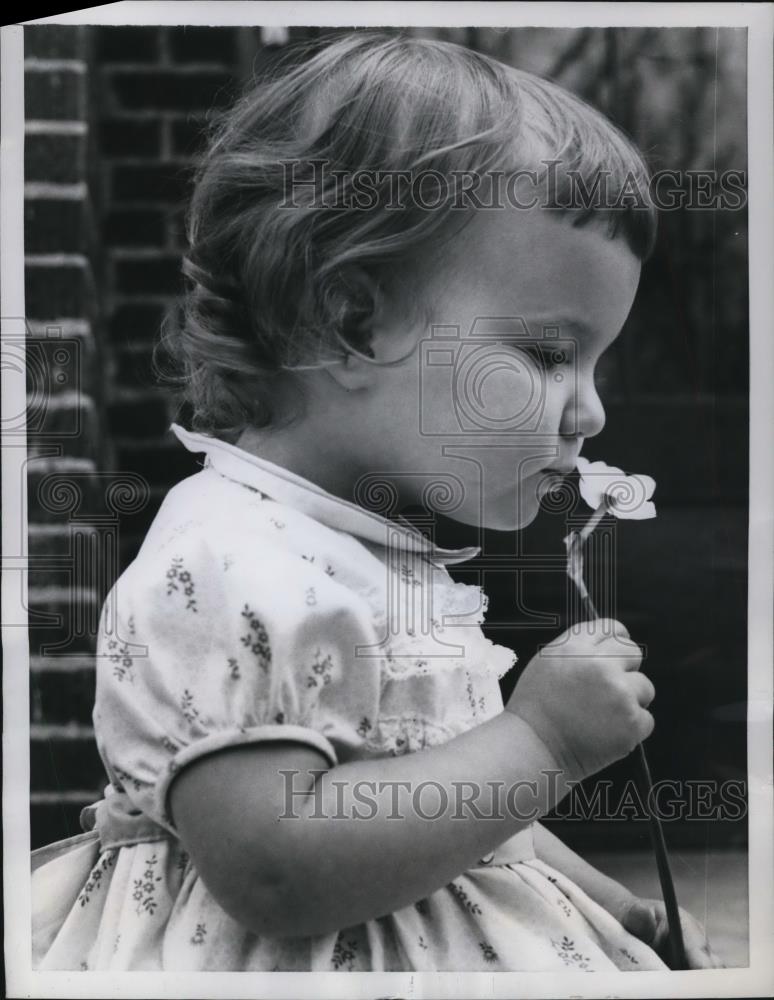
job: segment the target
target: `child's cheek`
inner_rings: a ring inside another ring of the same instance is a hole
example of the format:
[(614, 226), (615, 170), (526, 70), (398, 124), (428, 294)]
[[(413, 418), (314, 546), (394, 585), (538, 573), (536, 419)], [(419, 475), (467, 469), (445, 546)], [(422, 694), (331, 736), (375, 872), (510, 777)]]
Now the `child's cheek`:
[(516, 353), (503, 348), (499, 350), (472, 351), (463, 359), (455, 374), (454, 399), (455, 413), (462, 429), (478, 434), (489, 432), (495, 439), (504, 435), (522, 438), (536, 432), (542, 424), (546, 401), (544, 377), (536, 366)]

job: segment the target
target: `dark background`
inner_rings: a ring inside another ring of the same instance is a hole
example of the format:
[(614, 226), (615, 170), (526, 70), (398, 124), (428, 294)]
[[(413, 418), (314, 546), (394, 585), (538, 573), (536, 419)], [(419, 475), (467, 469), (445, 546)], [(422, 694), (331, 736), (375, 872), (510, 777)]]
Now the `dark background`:
[[(78, 832), (79, 808), (101, 796), (105, 780), (90, 730), (94, 688), (93, 617), (118, 572), (132, 559), (167, 488), (199, 466), (167, 430), (174, 414), (168, 395), (154, 384), (149, 363), (152, 344), (181, 287), (182, 214), (201, 127), (211, 110), (230, 101), (250, 75), (279, 55), (287, 37), (328, 36), (332, 30), (233, 28), (34, 26), (25, 28), (27, 353), (32, 409), (29, 474), (33, 847)], [(657, 685), (657, 730), (647, 745), (654, 779), (745, 780), (748, 392), (747, 211), (680, 210), (661, 214), (657, 251), (645, 267), (636, 304), (610, 359), (606, 429), (583, 450), (587, 456), (656, 478), (657, 520), (615, 524), (615, 559), (598, 565), (615, 583), (609, 594), (594, 593), (601, 611), (621, 619), (647, 651), (644, 668)], [(746, 170), (745, 29), (456, 29), (409, 29), (461, 42), (558, 81), (599, 107), (635, 139), (654, 169)], [(487, 632), (519, 653), (519, 669), (569, 621), (569, 590), (563, 566), (566, 513), (544, 513), (519, 536), (472, 532), (449, 521), (437, 525), (437, 540), (452, 546), (483, 540), (483, 559), (453, 570), (457, 579), (482, 582), (491, 599)], [(617, 849), (647, 845), (647, 824), (561, 821), (562, 835), (577, 846), (608, 842)], [(705, 847), (742, 846), (746, 839), (746, 821), (669, 823), (668, 842)], [(635, 771), (626, 760), (604, 774), (620, 791)], [(52, 503), (52, 487), (76, 479), (80, 495)], [(106, 537), (117, 538), (117, 558), (89, 557)], [(122, 503), (105, 498), (126, 473), (134, 474)], [(553, 557), (554, 570), (529, 570), (525, 554)], [(519, 671), (503, 683), (507, 696)], [(534, 614), (548, 616), (535, 628)]]

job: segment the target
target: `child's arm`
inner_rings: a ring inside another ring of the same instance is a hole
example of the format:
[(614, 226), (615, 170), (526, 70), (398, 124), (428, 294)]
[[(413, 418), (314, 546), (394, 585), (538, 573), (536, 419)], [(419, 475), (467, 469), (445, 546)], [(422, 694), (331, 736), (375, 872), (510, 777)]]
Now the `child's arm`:
[[(505, 712), (446, 743), (405, 756), (353, 761), (326, 770), (327, 761), (313, 748), (281, 743), (254, 744), (206, 756), (182, 769), (171, 786), (170, 803), (174, 820), (201, 878), (226, 911), (256, 933), (280, 937), (316, 935), (382, 916), (412, 903), (444, 886), (521, 828), (550, 810), (575, 782), (625, 755), (653, 729), (653, 718), (644, 708), (654, 696), (651, 683), (638, 672), (641, 649), (593, 623), (576, 627), (542, 649), (523, 672)], [(480, 789), (479, 811), (487, 813), (487, 788), (520, 789), (514, 808), (507, 797), (494, 819), (478, 818), (470, 811), (455, 819), (458, 788)], [(294, 787), (309, 793), (288, 803), (286, 778), (280, 772), (296, 770)], [(372, 812), (356, 795), (357, 785), (376, 805), (371, 818), (354, 818), (353, 811)], [(411, 807), (423, 787), (420, 810)], [(298, 817), (281, 819), (294, 807)], [(401, 817), (395, 818), (395, 796)], [(401, 795), (399, 782), (410, 791)]]
[(595, 868), (568, 847), (542, 824), (535, 822), (533, 829), (533, 840), (536, 856), (551, 867), (564, 874), (577, 885), (591, 898), (609, 912), (618, 918), (637, 897), (622, 885)]
[[(403, 756), (351, 762), (330, 769), (325, 757), (311, 747), (278, 743), (255, 744), (206, 756), (180, 772), (171, 788), (170, 801), (176, 825), (202, 879), (226, 911), (258, 935), (283, 937), (321, 934), (382, 916), (418, 900), (446, 884), (555, 803), (551, 781), (541, 780), (541, 773), (558, 771), (557, 762), (528, 724), (511, 712), (506, 712), (443, 745)], [(463, 808), (463, 819), (453, 819), (456, 783), (483, 790), (476, 805), (487, 811), (487, 783), (495, 781), (508, 788), (519, 782), (535, 781), (536, 793), (525, 787), (517, 805), (530, 817), (520, 821), (501, 807), (498, 818), (478, 822)], [(426, 815), (435, 815), (443, 798), (450, 804), (441, 817), (428, 820), (412, 807), (412, 792), (425, 785), (418, 807)], [(290, 800), (284, 772), (293, 771), (295, 796)], [(354, 810), (367, 818), (352, 818)]]
[[(543, 825), (536, 822), (532, 831), (536, 856), (554, 869), (563, 873), (577, 885), (590, 897), (615, 917), (631, 933), (653, 947), (665, 961), (669, 961), (667, 942), (668, 931), (664, 906), (660, 900), (642, 899), (620, 884), (593, 867), (569, 848)], [(711, 950), (703, 927), (687, 911), (680, 909), (686, 955), (691, 969), (723, 967), (723, 963)]]

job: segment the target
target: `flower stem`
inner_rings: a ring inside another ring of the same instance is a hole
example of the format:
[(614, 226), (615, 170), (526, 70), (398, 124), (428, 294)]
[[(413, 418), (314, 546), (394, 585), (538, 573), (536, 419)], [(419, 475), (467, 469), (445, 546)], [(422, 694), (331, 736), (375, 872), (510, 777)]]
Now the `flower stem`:
[(609, 508), (606, 495), (600, 504), (594, 511), (591, 517), (581, 530), (580, 535), (581, 541), (585, 542)]
[(641, 794), (645, 796), (646, 807), (648, 812), (651, 839), (655, 856), (663, 899), (667, 916), (668, 940), (671, 956), (671, 969), (676, 970), (687, 970), (689, 966), (686, 957), (678, 904), (661, 822), (652, 805), (652, 780), (644, 746), (638, 743), (638, 765), (636, 769)]
[[(650, 831), (667, 918), (669, 944), (671, 955), (671, 969), (684, 970), (689, 968), (686, 957), (678, 904), (661, 822), (652, 805), (652, 780), (644, 746), (639, 742), (636, 771), (638, 782), (648, 813)], [(584, 613), (589, 620), (598, 619), (599, 615), (585, 584), (583, 552), (585, 542), (608, 509), (606, 496), (579, 533), (574, 530), (565, 540), (568, 553), (568, 575), (578, 590)]]

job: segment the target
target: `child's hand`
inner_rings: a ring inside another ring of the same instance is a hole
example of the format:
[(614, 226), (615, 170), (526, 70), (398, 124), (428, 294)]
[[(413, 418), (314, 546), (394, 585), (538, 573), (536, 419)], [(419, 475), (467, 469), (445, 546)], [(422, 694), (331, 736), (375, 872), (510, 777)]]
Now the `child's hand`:
[(655, 690), (650, 680), (639, 672), (642, 656), (640, 647), (630, 639), (625, 626), (615, 621), (600, 619), (575, 625), (542, 649), (530, 662), (519, 680), (506, 708), (526, 721), (547, 746), (567, 782), (581, 780), (625, 756), (652, 732), (655, 720), (646, 709), (654, 697)]
[[(669, 965), (671, 960), (668, 938), (668, 924), (664, 905), (661, 900), (635, 898), (633, 898), (617, 918), (627, 931), (647, 944)], [(702, 925), (686, 911), (680, 908), (681, 923), (687, 961), (689, 969), (726, 968), (724, 964), (712, 951)]]

